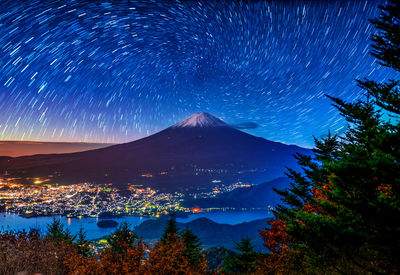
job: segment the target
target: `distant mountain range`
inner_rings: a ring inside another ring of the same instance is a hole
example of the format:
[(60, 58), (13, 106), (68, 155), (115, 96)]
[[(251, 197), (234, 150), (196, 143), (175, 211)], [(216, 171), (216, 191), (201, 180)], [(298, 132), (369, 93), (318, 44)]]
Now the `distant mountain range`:
[[(234, 225), (217, 223), (207, 218), (199, 218), (186, 223), (177, 223), (178, 228), (182, 230), (187, 227), (193, 231), (193, 233), (199, 237), (203, 248), (217, 247), (221, 246), (227, 249), (235, 249), (236, 245), (235, 242), (239, 242), (241, 238), (245, 238), (247, 237), (251, 238), (254, 245), (256, 245), (256, 250), (261, 251), (265, 251), (266, 249), (263, 244), (263, 241), (258, 231), (264, 229), (267, 225), (267, 218), (242, 223)], [(159, 218), (161, 219), (148, 220), (135, 227), (135, 232), (148, 243), (153, 244), (160, 238), (164, 231), (168, 218)]]
[(0, 141), (0, 156), (7, 156), (12, 157), (27, 156), (39, 154), (57, 154), (78, 152), (96, 149), (107, 147), (113, 145), (108, 143), (96, 143), (74, 142), (50, 142), (28, 141)]
[(278, 204), (282, 204), (281, 197), (272, 189), (274, 188), (282, 190), (289, 187), (289, 179), (286, 177), (282, 177), (271, 181), (263, 183), (247, 188), (239, 188), (232, 191), (220, 194), (214, 198), (186, 199), (183, 205), (190, 208), (220, 208), (231, 207), (240, 209), (241, 208), (266, 208), (270, 206), (275, 206)]
[(145, 138), (131, 142), (83, 152), (64, 154), (55, 154), (28, 156), (14, 158), (6, 157), (0, 158), (0, 173), (6, 171), (13, 176), (28, 177), (46, 177), (52, 174), (57, 182), (62, 183), (94, 182), (101, 183), (111, 183), (123, 187), (128, 183), (154, 187), (162, 191), (192, 191), (201, 189), (208, 190), (217, 184), (230, 184), (239, 181), (253, 183), (258, 183), (274, 179), (282, 176), (288, 167), (297, 168), (297, 163), (293, 155), (297, 152), (310, 155), (310, 150), (295, 146), (271, 141), (245, 133), (230, 126), (219, 119), (207, 113), (198, 113), (162, 131)]

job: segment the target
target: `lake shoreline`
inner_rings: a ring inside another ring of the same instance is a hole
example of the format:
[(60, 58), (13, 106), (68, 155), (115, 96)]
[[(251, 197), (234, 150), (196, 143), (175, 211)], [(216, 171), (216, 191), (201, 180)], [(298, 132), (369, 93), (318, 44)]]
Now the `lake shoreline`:
[[(75, 219), (87, 218), (106, 219), (116, 219), (120, 218), (133, 216), (134, 217), (159, 218), (170, 216), (170, 214), (166, 214), (161, 216), (146, 215), (128, 214), (113, 214), (102, 217), (99, 217), (102, 215), (96, 216), (83, 215), (81, 216), (73, 216), (53, 214), (36, 214), (32, 213), (28, 214), (14, 212), (0, 211), (0, 215), (5, 214), (15, 214), (23, 218), (29, 219), (33, 218), (48, 217), (61, 217)], [(190, 216), (188, 215), (193, 215), (203, 213), (228, 212), (238, 212), (261, 211), (270, 211), (270, 208), (238, 208), (230, 208), (216, 209), (215, 208), (209, 209), (202, 209), (198, 212), (175, 212), (177, 218), (184, 218)]]

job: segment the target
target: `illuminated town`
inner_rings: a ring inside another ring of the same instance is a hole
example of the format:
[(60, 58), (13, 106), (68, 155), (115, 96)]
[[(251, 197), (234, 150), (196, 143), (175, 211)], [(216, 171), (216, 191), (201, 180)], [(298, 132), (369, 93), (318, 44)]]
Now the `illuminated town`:
[[(202, 211), (206, 211), (209, 209), (187, 208), (182, 206), (185, 196), (183, 193), (161, 193), (151, 188), (138, 185), (131, 185), (125, 190), (119, 190), (111, 184), (103, 185), (88, 183), (84, 183), (68, 185), (60, 185), (52, 184), (50, 179), (34, 178), (31, 184), (20, 183), (15, 179), (0, 179), (0, 212), (4, 211), (12, 213), (16, 213), (24, 217), (48, 216), (57, 215), (69, 217), (83, 217), (118, 216), (135, 215), (140, 216), (157, 217), (168, 214), (172, 212), (183, 214), (188, 213), (196, 213)], [(228, 185), (221, 184), (219, 180), (211, 181), (216, 185), (210, 192), (206, 192), (190, 194), (187, 196), (195, 198), (211, 198), (225, 192), (229, 192), (237, 188), (241, 188), (252, 187), (250, 185), (239, 182), (234, 184)]]

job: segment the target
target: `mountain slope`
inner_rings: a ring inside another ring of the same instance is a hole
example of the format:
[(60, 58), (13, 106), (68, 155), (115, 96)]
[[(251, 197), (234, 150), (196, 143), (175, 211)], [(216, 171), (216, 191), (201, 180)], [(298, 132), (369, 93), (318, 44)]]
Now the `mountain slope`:
[(61, 183), (73, 183), (86, 181), (102, 183), (112, 183), (123, 186), (129, 183), (152, 186), (165, 191), (178, 190), (182, 191), (201, 188), (210, 188), (216, 184), (211, 181), (219, 180), (226, 184), (241, 181), (257, 183), (261, 181), (270, 180), (282, 176), (286, 166), (293, 167), (298, 166), (292, 155), (298, 152), (309, 154), (309, 150), (299, 147), (270, 141), (244, 133), (231, 127), (220, 120), (208, 114), (196, 114), (181, 122), (151, 136), (132, 142), (84, 152), (65, 154), (40, 155), (14, 158), (0, 158), (0, 173), (6, 170), (16, 176), (46, 176), (57, 172), (57, 181)]

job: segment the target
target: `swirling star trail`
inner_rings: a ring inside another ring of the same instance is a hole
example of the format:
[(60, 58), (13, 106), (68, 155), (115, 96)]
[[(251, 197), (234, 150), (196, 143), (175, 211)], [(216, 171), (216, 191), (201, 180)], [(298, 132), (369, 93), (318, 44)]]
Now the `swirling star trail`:
[(196, 112), (206, 111), (232, 124), (259, 125), (245, 131), (268, 139), (312, 147), (314, 137), (331, 132), (342, 132), (346, 125), (324, 94), (355, 100), (363, 95), (353, 79), (367, 77), (378, 80), (390, 78), (389, 71), (377, 64), (370, 54), (370, 35), (376, 31), (367, 20), (378, 15), (378, 1), (110, 1), (42, 1), (2, 0), (0, 6), (0, 139), (111, 142), (126, 142), (154, 133)]

